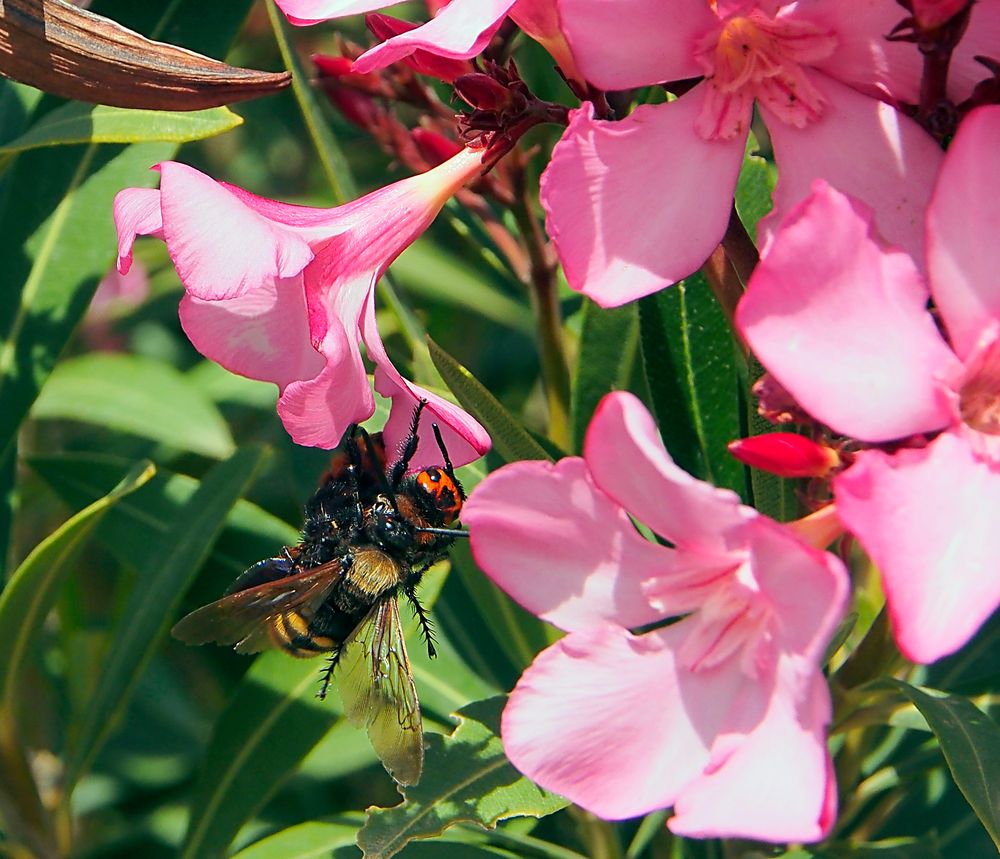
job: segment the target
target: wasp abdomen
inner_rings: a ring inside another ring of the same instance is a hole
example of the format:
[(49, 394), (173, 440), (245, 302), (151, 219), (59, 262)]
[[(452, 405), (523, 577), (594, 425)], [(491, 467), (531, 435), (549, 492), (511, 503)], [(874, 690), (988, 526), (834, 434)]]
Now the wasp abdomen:
[(333, 651), (338, 643), (328, 636), (313, 634), (310, 622), (298, 611), (289, 611), (273, 617), (268, 629), (268, 636), (276, 646), (297, 657), (303, 658), (312, 657), (319, 653)]

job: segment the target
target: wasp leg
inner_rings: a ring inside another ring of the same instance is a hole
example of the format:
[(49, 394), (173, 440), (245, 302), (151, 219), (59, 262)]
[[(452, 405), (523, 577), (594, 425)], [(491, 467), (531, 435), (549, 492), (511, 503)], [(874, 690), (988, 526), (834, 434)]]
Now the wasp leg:
[(399, 460), (393, 465), (390, 477), (390, 485), (393, 492), (397, 491), (406, 474), (409, 464), (417, 450), (419, 439), (418, 435), (419, 423), (422, 411), (427, 405), (427, 400), (422, 398), (415, 408), (406, 442)]
[(327, 660), (327, 664), (323, 670), (320, 689), (317, 696), (320, 700), (325, 700), (334, 672), (345, 648), (344, 643), (338, 643), (336, 648)]
[(417, 598), (414, 587), (410, 584), (403, 587), (404, 591), (412, 606), (420, 624), (423, 637), (427, 647), (428, 656), (432, 658), (436, 657), (437, 653), (434, 643), (433, 627), (429, 617)]

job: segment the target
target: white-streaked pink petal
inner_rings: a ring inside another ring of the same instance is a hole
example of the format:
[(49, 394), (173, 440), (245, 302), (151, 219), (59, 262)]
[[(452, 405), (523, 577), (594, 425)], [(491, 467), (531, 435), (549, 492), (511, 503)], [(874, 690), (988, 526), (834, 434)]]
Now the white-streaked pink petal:
[[(759, 224), (759, 237), (764, 245), (789, 211), (808, 194), (814, 180), (822, 178), (841, 191), (861, 199), (875, 210), (879, 232), (891, 243), (902, 247), (923, 265), (923, 215), (942, 156), (938, 144), (912, 120), (886, 104), (863, 95), (825, 75), (813, 74), (811, 80), (828, 101), (822, 118), (800, 129), (787, 125), (761, 107), (771, 136), (780, 178), (774, 193), (774, 211)], [(859, 141), (863, 141), (864, 157), (859, 157)]]
[(667, 822), (671, 832), (690, 837), (742, 837), (774, 842), (814, 842), (825, 836), (835, 820), (836, 790), (824, 731), (830, 719), (830, 697), (824, 678), (815, 665), (806, 665), (786, 656), (779, 663), (772, 693), (760, 720), (740, 720), (744, 714), (756, 714), (764, 688), (746, 684), (743, 698), (730, 706), (733, 722), (723, 726), (704, 775), (686, 787), (677, 799), (674, 816)]
[(706, 32), (719, 25), (719, 20), (704, 0), (557, 0), (563, 28), (579, 67), (588, 80), (602, 88), (616, 90), (699, 76), (703, 72), (694, 57), (694, 45)]
[(555, 243), (571, 287), (605, 306), (618, 306), (680, 280), (699, 268), (719, 243), (727, 225), (744, 148), (744, 139), (705, 141), (695, 133), (695, 124), (706, 88), (699, 87), (671, 104), (638, 107), (630, 116), (618, 122), (595, 121), (590, 103), (572, 114), (572, 119), (542, 177), (542, 201), (547, 213), (547, 228)]
[(804, 664), (818, 665), (845, 611), (850, 589), (850, 579), (844, 564), (833, 554), (809, 546), (799, 540), (788, 527), (761, 515), (747, 527), (753, 578), (760, 590), (760, 597), (766, 604), (771, 618), (769, 635), (783, 653), (799, 655)]
[(504, 711), (501, 730), (505, 751), (512, 763), (532, 780), (606, 819), (628, 818), (671, 805), (690, 782), (699, 776), (708, 759), (708, 750), (742, 677), (730, 665), (700, 677), (678, 671), (674, 655), (684, 633), (684, 623), (637, 637), (615, 626), (573, 633), (541, 653), (520, 678)]
[(366, 52), (354, 62), (353, 69), (359, 73), (368, 73), (391, 64), (419, 49), (427, 51), (435, 55), (455, 59), (467, 59), (478, 55), (487, 45), (515, 0), (452, 0), (438, 15), (422, 26), (389, 39)]
[(187, 294), (182, 299), (179, 310), (180, 320), (186, 335), (201, 354), (232, 372), (246, 377), (274, 383), (283, 389), (294, 381), (314, 378), (324, 366), (323, 358), (310, 343), (301, 276), (282, 281), (263, 283), (255, 290), (228, 300), (206, 301)]
[(715, 487), (690, 475), (675, 464), (664, 447), (652, 418), (640, 400), (630, 393), (618, 392), (608, 395), (601, 401), (588, 429), (584, 445), (584, 457), (597, 485), (634, 516), (677, 547), (708, 559), (717, 558), (724, 566), (738, 564), (742, 556), (731, 554), (744, 546), (743, 527), (756, 516), (755, 512), (741, 505), (735, 493)]
[(354, 14), (365, 13), (397, 4), (400, 0), (275, 0), (276, 4), (286, 16), (291, 23), (300, 26), (312, 25), (329, 19), (343, 17)]
[(862, 452), (853, 465), (835, 479), (834, 488), (838, 513), (847, 528), (855, 534), (880, 570), (897, 641), (902, 652), (915, 662), (930, 663), (957, 650), (965, 644), (1000, 603), (1000, 531), (996, 524), (996, 511), (1000, 509), (1000, 472), (977, 457), (958, 433), (946, 432), (922, 450), (901, 450), (892, 457), (876, 450)]
[(957, 353), (964, 359), (973, 351), (980, 336), (992, 320), (1000, 318), (1000, 154), (1000, 106), (992, 105), (978, 108), (966, 117), (950, 147), (939, 175), (927, 216), (927, 243), (931, 290)]
[(418, 448), (410, 463), (410, 472), (416, 472), (428, 467), (441, 465), (444, 461), (434, 433), (434, 425), (438, 426), (449, 457), (455, 468), (473, 461), (484, 455), (491, 448), (491, 439), (486, 431), (473, 417), (458, 406), (404, 378), (390, 361), (380, 337), (375, 320), (373, 298), (370, 294), (363, 313), (362, 335), (369, 359), (375, 364), (375, 388), (379, 394), (392, 400), (390, 415), (383, 429), (384, 442), (392, 460), (392, 451), (401, 451), (409, 435), (414, 412), (421, 398), (427, 401), (418, 430)]
[(163, 222), (163, 236), (180, 278), (189, 294), (207, 300), (232, 298), (257, 288), (277, 278), (290, 278), (300, 273), (314, 256), (302, 237), (273, 223), (250, 208), (223, 186), (193, 168), (174, 162), (161, 163), (160, 204)]
[(538, 461), (512, 463), (491, 474), (473, 490), (461, 516), (470, 531), (472, 551), (480, 567), (514, 599), (532, 612), (565, 630), (582, 630), (612, 622), (633, 628), (662, 618), (662, 614), (650, 606), (640, 586), (645, 579), (671, 574), (675, 552), (647, 541), (637, 533), (627, 514), (593, 484), (582, 459), (574, 457), (552, 464)]
[(940, 380), (957, 368), (957, 359), (940, 336), (926, 308), (927, 290), (910, 257), (901, 251), (886, 249), (873, 233), (872, 212), (819, 180), (810, 196), (788, 216), (755, 271), (735, 316), (740, 332), (764, 366), (805, 410), (837, 431), (870, 442), (885, 441), (942, 428), (950, 422), (950, 412)]
[(127, 274), (132, 264), (132, 250), (136, 236), (147, 235), (162, 238), (162, 218), (160, 208), (160, 191), (155, 189), (127, 188), (115, 195), (113, 210), (115, 223), (119, 241), (118, 250), (117, 269), (120, 274)]

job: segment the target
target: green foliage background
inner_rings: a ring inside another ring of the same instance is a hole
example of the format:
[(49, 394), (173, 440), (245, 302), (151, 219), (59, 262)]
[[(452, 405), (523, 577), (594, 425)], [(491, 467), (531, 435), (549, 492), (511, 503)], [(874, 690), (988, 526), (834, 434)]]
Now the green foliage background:
[[(199, 358), (179, 329), (175, 310), (182, 290), (160, 242), (139, 243), (136, 255), (151, 273), (151, 297), (99, 324), (85, 310), (116, 249), (110, 201), (122, 187), (156, 184), (150, 165), (177, 156), (210, 174), (276, 199), (328, 206), (405, 175), (314, 96), (298, 58), (332, 46), (330, 30), (288, 32), (271, 9), (247, 2), (147, 4), (105, 0), (92, 8), (144, 33), (246, 66), (297, 70), (294, 90), (234, 108), (170, 116), (66, 104), (20, 85), (0, 81), (0, 557), (6, 560), (0, 617), (0, 853), (15, 857), (300, 859), (362, 855), (420, 857), (706, 857), (781, 854), (767, 846), (673, 840), (660, 812), (642, 820), (608, 825), (529, 784), (505, 762), (497, 735), (503, 693), (556, 633), (514, 605), (479, 572), (465, 546), (431, 574), (423, 590), (439, 625), (439, 659), (411, 648), (429, 743), (425, 779), (392, 811), (364, 811), (401, 800), (361, 733), (341, 720), (337, 700), (316, 701), (317, 664), (268, 653), (252, 660), (220, 648), (187, 648), (166, 633), (180, 614), (216, 598), (246, 566), (297, 540), (302, 508), (329, 454), (292, 445), (274, 415), (274, 387), (238, 378)], [(398, 260), (380, 291), (380, 329), (401, 371), (451, 394), (491, 429), (496, 451), (461, 474), (468, 488), (504, 460), (553, 457), (578, 449), (594, 405), (609, 390), (630, 387), (650, 403), (677, 462), (783, 520), (798, 515), (796, 488), (746, 471), (725, 453), (728, 440), (758, 431), (747, 391), (754, 375), (701, 277), (623, 309), (607, 312), (563, 289), (559, 298), (572, 365), (570, 433), (559, 441), (548, 437), (532, 308), (523, 286), (476, 223), (454, 203), (427, 234)], [(991, 855), (1000, 836), (998, 729), (987, 715), (1000, 674), (1000, 624), (992, 623), (958, 656), (905, 678), (949, 693), (946, 699), (903, 682), (878, 681), (889, 669), (869, 657), (886, 635), (874, 576), (860, 569), (861, 595), (834, 677), (840, 723), (834, 736), (843, 812), (834, 840), (815, 850), (790, 846), (785, 856), (931, 857)], [(748, 154), (737, 204), (749, 229), (767, 210), (773, 170), (764, 159)], [(526, 43), (517, 58), (526, 80), (548, 81), (548, 57)], [(531, 137), (537, 173), (558, 130), (538, 129)]]

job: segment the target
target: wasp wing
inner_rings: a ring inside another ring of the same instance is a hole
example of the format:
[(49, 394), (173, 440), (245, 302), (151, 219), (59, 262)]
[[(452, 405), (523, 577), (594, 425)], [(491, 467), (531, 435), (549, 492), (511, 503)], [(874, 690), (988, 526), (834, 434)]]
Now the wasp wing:
[(295, 607), (306, 613), (318, 609), (342, 574), (342, 566), (337, 559), (304, 572), (284, 577), (231, 593), (186, 615), (172, 628), (172, 635), (189, 645), (206, 643), (233, 644), (238, 652), (251, 653), (274, 646), (267, 632), (270, 619)]
[(369, 614), (345, 645), (346, 649), (341, 659), (339, 687), (346, 714), (353, 723), (365, 726), (374, 750), (391, 776), (401, 785), (415, 784), (419, 780), (423, 762), (423, 737), (421, 713), (403, 635), (395, 596), (381, 601)]

